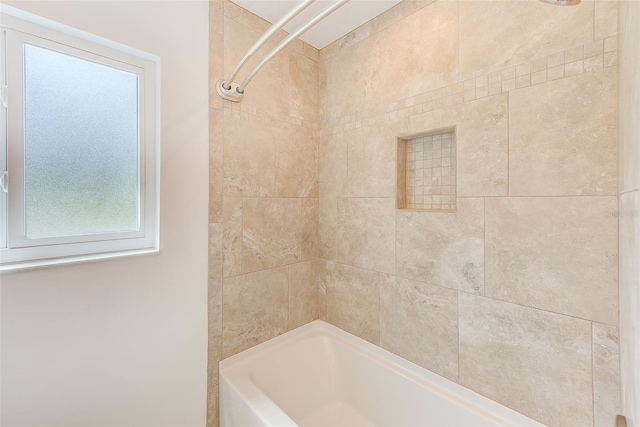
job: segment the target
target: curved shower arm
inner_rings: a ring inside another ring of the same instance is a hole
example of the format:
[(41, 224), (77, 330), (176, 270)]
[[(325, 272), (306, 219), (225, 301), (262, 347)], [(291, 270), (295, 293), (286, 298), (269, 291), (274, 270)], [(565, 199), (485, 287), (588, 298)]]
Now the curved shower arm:
[(231, 85), (240, 70), (250, 58), (252, 56), (264, 45), (269, 38), (283, 27), (306, 8), (312, 4), (315, 0), (305, 0), (291, 10), (269, 28), (254, 44), (247, 52), (236, 66), (227, 79), (222, 82), (224, 89), (229, 90), (231, 89)]
[(350, 0), (337, 0), (318, 15), (308, 21), (297, 30), (290, 34), (275, 47), (256, 67), (236, 90), (239, 94), (243, 94), (246, 87), (261, 68), (265, 65), (277, 54), (298, 37), (301, 35), (327, 16)]

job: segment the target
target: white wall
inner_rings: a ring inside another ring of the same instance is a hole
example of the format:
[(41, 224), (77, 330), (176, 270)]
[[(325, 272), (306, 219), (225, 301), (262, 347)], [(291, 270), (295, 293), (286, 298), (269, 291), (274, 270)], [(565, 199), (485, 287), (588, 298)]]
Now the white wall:
[(5, 274), (1, 276), (2, 426), (43, 425), (117, 426), (124, 425), (201, 426), (205, 424), (206, 386), (207, 310), (208, 106), (208, 3), (204, 1), (61, 1), (39, 2), (5, 1), (10, 5), (160, 56), (162, 63), (162, 151), (161, 250), (159, 254)]

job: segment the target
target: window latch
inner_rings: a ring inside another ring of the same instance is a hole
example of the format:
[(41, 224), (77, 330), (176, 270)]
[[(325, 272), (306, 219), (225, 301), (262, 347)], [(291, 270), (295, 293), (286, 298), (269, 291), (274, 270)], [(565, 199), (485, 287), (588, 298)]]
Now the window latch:
[(5, 85), (1, 88), (0, 92), (0, 96), (2, 103), (5, 108), (7, 108), (8, 91), (8, 87)]
[(8, 171), (4, 171), (1, 177), (0, 178), (0, 184), (4, 193), (8, 193)]

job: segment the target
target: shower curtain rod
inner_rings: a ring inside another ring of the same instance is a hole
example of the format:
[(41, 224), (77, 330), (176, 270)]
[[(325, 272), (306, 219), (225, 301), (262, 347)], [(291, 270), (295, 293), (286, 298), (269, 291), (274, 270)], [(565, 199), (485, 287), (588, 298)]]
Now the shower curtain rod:
[(265, 65), (277, 54), (293, 41), (320, 21), (350, 0), (337, 0), (317, 15), (306, 22), (280, 42), (255, 68), (240, 85), (233, 88), (233, 81), (242, 67), (253, 54), (271, 37), (279, 30), (315, 0), (306, 0), (294, 8), (276, 23), (271, 26), (249, 50), (238, 64), (230, 75), (228, 79), (224, 80), (219, 80), (216, 84), (216, 91), (221, 98), (234, 102), (241, 102), (244, 92), (244, 90), (261, 68)]
[(306, 8), (312, 4), (315, 0), (305, 0), (295, 7), (286, 14), (278, 21), (271, 26), (253, 45), (239, 62), (229, 76), (224, 82), (223, 87), (228, 90), (231, 90), (231, 85), (240, 70), (249, 59), (252, 56), (265, 44), (267, 40), (283, 27)]

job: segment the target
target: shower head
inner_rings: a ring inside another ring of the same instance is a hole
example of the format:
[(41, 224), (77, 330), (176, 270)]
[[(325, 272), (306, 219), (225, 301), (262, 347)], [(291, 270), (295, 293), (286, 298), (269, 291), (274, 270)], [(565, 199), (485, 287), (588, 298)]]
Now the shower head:
[(581, 0), (539, 0), (539, 1), (550, 4), (554, 5), (567, 6), (575, 5), (579, 4)]

